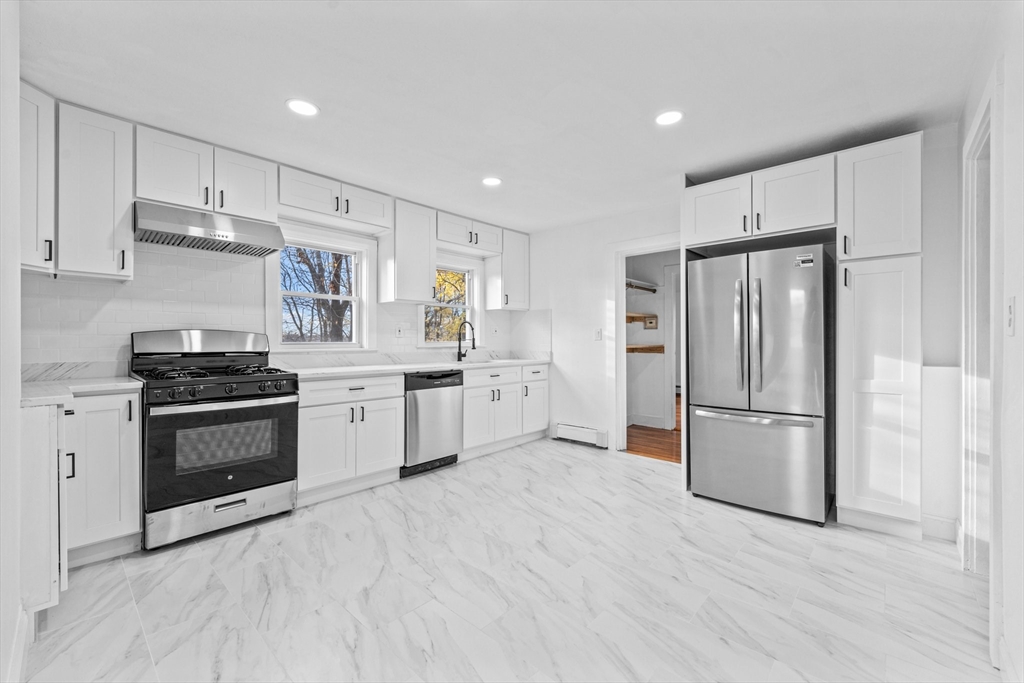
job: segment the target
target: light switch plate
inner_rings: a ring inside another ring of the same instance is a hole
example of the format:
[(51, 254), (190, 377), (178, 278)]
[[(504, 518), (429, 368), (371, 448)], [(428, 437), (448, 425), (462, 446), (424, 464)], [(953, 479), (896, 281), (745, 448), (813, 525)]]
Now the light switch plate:
[(594, 340), (597, 341), (601, 341), (603, 337), (603, 332), (602, 328), (596, 328), (594, 335)]
[(1015, 296), (1011, 296), (1006, 298), (1006, 304), (1004, 308), (1006, 312), (1006, 323), (1005, 325), (1006, 335), (1011, 337), (1015, 335), (1015, 322), (1016, 318), (1015, 311)]

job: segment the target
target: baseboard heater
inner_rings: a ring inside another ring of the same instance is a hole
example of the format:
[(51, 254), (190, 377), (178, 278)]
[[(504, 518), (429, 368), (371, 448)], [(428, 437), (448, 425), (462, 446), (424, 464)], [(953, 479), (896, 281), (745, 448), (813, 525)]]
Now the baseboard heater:
[(608, 435), (607, 430), (599, 430), (592, 428), (562, 423), (556, 423), (552, 430), (552, 438), (572, 441), (607, 449), (608, 445)]

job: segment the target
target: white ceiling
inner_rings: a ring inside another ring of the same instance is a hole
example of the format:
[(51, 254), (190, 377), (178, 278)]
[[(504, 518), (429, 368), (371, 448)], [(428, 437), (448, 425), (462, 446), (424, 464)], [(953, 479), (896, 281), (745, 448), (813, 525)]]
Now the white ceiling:
[[(677, 199), (680, 172), (699, 182), (956, 120), (991, 4), (987, 2), (277, 2), (45, 1), (22, 2), (22, 77), (59, 98), (511, 228), (533, 231), (635, 210)], [(283, 106), (293, 96), (315, 102), (323, 112), (313, 119), (298, 118)], [(662, 129), (652, 121), (659, 112), (679, 108), (686, 113), (685, 123)], [(505, 179), (497, 190), (481, 186), (486, 174)]]

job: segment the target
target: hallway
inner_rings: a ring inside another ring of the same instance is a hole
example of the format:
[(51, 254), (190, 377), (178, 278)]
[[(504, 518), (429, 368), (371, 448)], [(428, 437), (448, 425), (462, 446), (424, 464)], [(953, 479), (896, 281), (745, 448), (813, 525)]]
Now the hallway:
[(676, 463), (681, 463), (681, 396), (676, 394), (676, 424), (674, 430), (666, 430), (637, 425), (631, 425), (627, 427), (627, 443), (626, 452), (636, 455)]

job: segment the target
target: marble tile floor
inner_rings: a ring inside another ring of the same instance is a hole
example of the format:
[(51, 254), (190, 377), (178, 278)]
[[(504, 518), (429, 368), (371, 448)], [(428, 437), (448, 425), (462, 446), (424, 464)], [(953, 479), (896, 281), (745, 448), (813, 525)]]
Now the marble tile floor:
[(23, 675), (30, 681), (114, 680), (135, 681), (623, 681), (738, 680), (997, 681), (998, 673), (987, 663), (987, 581), (960, 571), (954, 545), (935, 541), (916, 543), (829, 523), (823, 528), (682, 494), (679, 465), (545, 439), (441, 470), (149, 553), (140, 553), (76, 569), (59, 605), (39, 615), (39, 638), (30, 646)]

